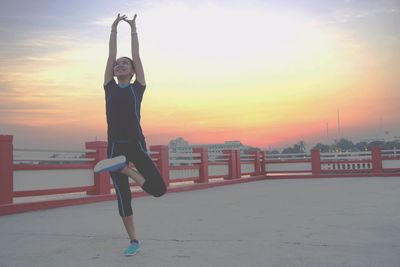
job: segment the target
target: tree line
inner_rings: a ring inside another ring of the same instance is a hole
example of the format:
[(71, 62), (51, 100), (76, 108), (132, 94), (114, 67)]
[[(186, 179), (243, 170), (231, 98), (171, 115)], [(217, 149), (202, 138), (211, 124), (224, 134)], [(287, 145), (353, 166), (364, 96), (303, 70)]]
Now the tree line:
[[(400, 143), (397, 141), (376, 141), (368, 142), (364, 141), (356, 143), (354, 143), (350, 140), (343, 138), (339, 140), (335, 140), (333, 144), (329, 145), (321, 143), (317, 143), (313, 148), (318, 148), (322, 152), (352, 152), (367, 151), (371, 151), (372, 147), (379, 146), (383, 150), (400, 149)], [(300, 140), (299, 142), (290, 147), (285, 148), (280, 152), (276, 150), (267, 151), (267, 153), (273, 154), (277, 154), (281, 153), (285, 154), (290, 153), (306, 153), (305, 142)]]

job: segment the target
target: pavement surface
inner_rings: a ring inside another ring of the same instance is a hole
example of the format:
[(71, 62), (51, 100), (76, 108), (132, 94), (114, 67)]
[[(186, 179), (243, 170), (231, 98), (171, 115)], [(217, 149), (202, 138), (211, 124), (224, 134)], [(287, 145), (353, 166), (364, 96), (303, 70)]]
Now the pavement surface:
[(128, 239), (119, 216), (116, 201), (103, 202), (10, 215), (0, 217), (0, 266), (141, 266), (145, 267), (180, 266), (194, 267), (199, 266), (217, 266), (242, 267), (246, 266), (307, 267), (400, 267), (400, 177), (375, 177), (371, 178), (348, 178), (269, 180), (217, 187), (210, 189), (167, 194), (161, 198), (145, 197), (133, 199), (134, 217), (137, 235), (141, 243), (141, 251), (133, 257), (124, 257), (121, 252), (128, 246)]

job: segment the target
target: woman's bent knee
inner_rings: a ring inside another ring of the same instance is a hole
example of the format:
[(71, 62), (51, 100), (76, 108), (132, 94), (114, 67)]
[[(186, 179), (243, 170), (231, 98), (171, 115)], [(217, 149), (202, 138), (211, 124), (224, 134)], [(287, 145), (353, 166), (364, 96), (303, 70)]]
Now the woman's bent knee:
[(152, 196), (153, 195), (155, 197), (159, 197), (163, 196), (166, 192), (167, 191), (166, 187), (164, 183), (163, 183), (158, 186), (154, 188)]
[(159, 186), (154, 188), (153, 189), (151, 193), (154, 197), (159, 197), (163, 196), (166, 192), (167, 190), (165, 185), (163, 184)]
[(160, 197), (165, 194), (167, 190), (165, 185), (164, 183), (156, 184), (158, 185), (152, 184), (146, 181), (143, 185), (142, 188), (144, 191), (155, 197)]
[(165, 187), (163, 189), (156, 192), (155, 193), (154, 195), (155, 197), (159, 197), (163, 196), (166, 192), (167, 191)]

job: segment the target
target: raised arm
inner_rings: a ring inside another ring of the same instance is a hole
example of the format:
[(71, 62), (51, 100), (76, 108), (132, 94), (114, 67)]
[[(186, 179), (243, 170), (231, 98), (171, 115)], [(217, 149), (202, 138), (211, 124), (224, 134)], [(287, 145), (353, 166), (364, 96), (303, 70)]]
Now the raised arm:
[(135, 14), (133, 19), (131, 20), (123, 19), (130, 24), (131, 28), (131, 44), (132, 58), (136, 75), (136, 80), (142, 84), (142, 85), (146, 85), (145, 80), (144, 72), (141, 60), (139, 54), (139, 46), (138, 37), (136, 29), (136, 24), (135, 22), (137, 15)]
[(125, 15), (122, 16), (121, 17), (119, 13), (117, 17), (111, 26), (111, 30), (109, 42), (109, 54), (106, 66), (104, 78), (104, 85), (106, 85), (112, 78), (113, 80), (113, 66), (116, 60), (117, 50), (117, 28), (119, 21), (126, 19)]

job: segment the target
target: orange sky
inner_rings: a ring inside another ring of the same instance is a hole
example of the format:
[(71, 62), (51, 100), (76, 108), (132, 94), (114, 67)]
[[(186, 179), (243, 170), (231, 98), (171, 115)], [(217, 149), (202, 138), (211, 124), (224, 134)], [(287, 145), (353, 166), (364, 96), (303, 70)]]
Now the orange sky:
[[(355, 141), (380, 135), (387, 129), (391, 137), (400, 135), (398, 110), (400, 66), (399, 53), (400, 35), (394, 26), (400, 10), (397, 6), (374, 5), (368, 1), (361, 5), (350, 4), (305, 7), (299, 1), (297, 5), (269, 6), (258, 0), (250, 3), (236, 2), (143, 2), (136, 10), (126, 1), (119, 1), (124, 10), (106, 9), (106, 2), (100, 1), (98, 5), (72, 3), (75, 9), (64, 9), (60, 16), (69, 19), (60, 24), (53, 14), (56, 7), (33, 10), (23, 19), (15, 19), (13, 24), (8, 25), (6, 10), (17, 3), (8, 1), (0, 16), (0, 32), (7, 37), (2, 45), (0, 73), (0, 96), (3, 103), (0, 109), (0, 134), (14, 134), (16, 146), (33, 147), (82, 147), (85, 140), (106, 140), (106, 129), (104, 95), (102, 86), (110, 26), (116, 14), (126, 12), (129, 18), (136, 12), (141, 54), (145, 70), (147, 87), (142, 104), (142, 127), (148, 144), (167, 144), (171, 139), (182, 137), (191, 143), (217, 143), (229, 140), (240, 140), (244, 144), (266, 148), (281, 148), (303, 140), (310, 145), (319, 142), (331, 143), (337, 137), (337, 109), (341, 112), (341, 136)], [(129, 26), (121, 24), (118, 30), (118, 55), (129, 55)], [(76, 9), (89, 12), (87, 17), (74, 13)], [(329, 123), (329, 140), (326, 128)]]

